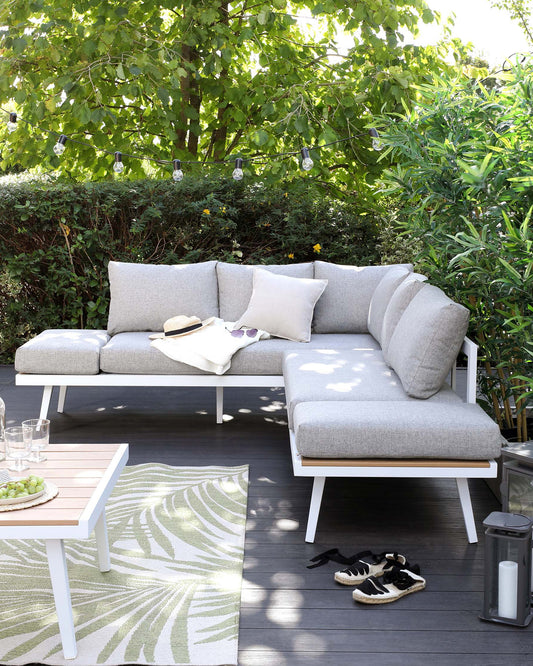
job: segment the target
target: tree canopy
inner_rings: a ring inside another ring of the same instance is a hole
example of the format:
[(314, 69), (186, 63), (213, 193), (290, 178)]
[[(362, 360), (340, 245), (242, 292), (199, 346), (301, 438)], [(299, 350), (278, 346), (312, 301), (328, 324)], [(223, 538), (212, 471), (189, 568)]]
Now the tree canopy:
[[(170, 175), (171, 165), (160, 166), (156, 161), (178, 159), (197, 163), (255, 157), (295, 151), (310, 145), (316, 179), (333, 180), (343, 189), (360, 189), (369, 174), (371, 178), (378, 158), (367, 134), (373, 113), (396, 110), (413, 95), (413, 86), (426, 80), (430, 72), (446, 68), (439, 48), (404, 45), (402, 31), (416, 31), (418, 21), (431, 22), (435, 17), (423, 0), (301, 0), (272, 2), (209, 0), (132, 0), (126, 4), (117, 0), (8, 0), (0, 13), (0, 108), (19, 113), (18, 129), (10, 134), (1, 127), (4, 143), (0, 168), (44, 166), (76, 179), (104, 179), (110, 177), (113, 151), (149, 157), (151, 161), (124, 158), (128, 178)], [(279, 178), (297, 171), (298, 161), (294, 157), (244, 162), (245, 171)], [(335, 38), (339, 25), (353, 37), (353, 46), (340, 54)], [(59, 159), (52, 149), (61, 133), (69, 137), (65, 154)], [(183, 169), (198, 170), (192, 163)], [(339, 141), (321, 150), (317, 147)]]

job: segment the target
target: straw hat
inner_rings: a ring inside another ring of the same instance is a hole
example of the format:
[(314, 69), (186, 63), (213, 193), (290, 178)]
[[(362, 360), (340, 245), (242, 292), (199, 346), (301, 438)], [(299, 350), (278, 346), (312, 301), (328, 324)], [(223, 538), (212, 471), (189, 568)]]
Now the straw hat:
[(150, 339), (167, 338), (175, 338), (191, 334), (202, 329), (212, 323), (215, 319), (215, 317), (211, 317), (203, 321), (199, 318), (195, 316), (178, 315), (165, 321), (163, 327), (163, 332), (150, 335)]

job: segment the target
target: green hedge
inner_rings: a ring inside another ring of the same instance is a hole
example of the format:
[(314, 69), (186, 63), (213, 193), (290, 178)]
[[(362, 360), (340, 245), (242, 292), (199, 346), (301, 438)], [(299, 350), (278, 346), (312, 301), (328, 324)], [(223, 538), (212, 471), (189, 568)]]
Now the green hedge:
[(210, 178), (179, 182), (147, 180), (130, 182), (68, 184), (62, 183), (12, 183), (0, 186), (0, 251), (2, 258), (0, 277), (0, 362), (11, 362), (16, 348), (34, 334), (51, 327), (106, 328), (108, 304), (107, 262), (112, 260), (167, 264), (195, 262), (213, 259), (238, 263), (290, 263), (320, 259), (341, 263), (365, 265), (379, 262), (377, 250), (377, 216), (369, 211), (357, 212), (349, 204), (308, 191), (305, 184), (287, 191), (246, 184), (227, 179)]

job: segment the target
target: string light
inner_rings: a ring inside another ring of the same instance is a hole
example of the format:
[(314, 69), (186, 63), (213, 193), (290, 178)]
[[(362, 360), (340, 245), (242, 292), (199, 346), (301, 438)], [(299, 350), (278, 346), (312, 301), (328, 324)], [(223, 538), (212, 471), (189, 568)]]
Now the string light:
[(17, 115), (15, 112), (11, 112), (10, 114), (9, 112), (9, 119), (7, 123), (7, 129), (9, 133), (11, 133), (17, 129)]
[(369, 134), (372, 138), (372, 146), (374, 150), (378, 151), (382, 150), (383, 146), (383, 144), (379, 137), (379, 135), (378, 131), (374, 128), (370, 128), (369, 130)]
[(65, 146), (67, 139), (66, 135), (62, 134), (61, 134), (58, 140), (53, 149), (53, 151), (57, 156), (61, 156), (64, 152), (65, 150)]
[[(123, 157), (150, 161), (163, 166), (169, 164), (173, 166), (172, 179), (179, 183), (183, 178), (182, 164), (201, 165), (221, 165), (231, 163), (230, 159), (210, 161), (206, 160), (189, 160), (185, 161), (160, 159), (155, 157), (123, 153), (95, 146), (88, 142), (79, 140), (41, 127), (22, 118), (18, 118), (16, 113), (7, 111), (0, 107), (0, 112), (6, 113), (9, 117), (7, 128), (10, 133), (17, 128), (17, 120), (21, 121), (45, 134), (59, 137), (53, 149), (55, 154), (59, 156), (63, 154), (67, 140), (77, 145), (91, 148), (100, 153), (114, 156), (113, 170), (117, 173), (122, 173), (124, 169)], [(305, 147), (298, 151), (287, 151), (269, 155), (259, 155), (247, 158), (237, 158), (232, 176), (237, 180), (241, 180), (244, 176), (242, 166), (244, 162), (255, 162), (260, 164), (276, 159), (280, 159), (300, 154), (302, 158), (301, 166), (305, 170), (309, 170), (315, 165), (309, 155), (309, 150), (321, 149), (338, 144), (347, 142), (364, 136), (366, 131), (309, 148)], [(373, 149), (379, 150), (383, 147), (376, 129), (372, 128), (368, 133), (373, 137)]]
[(232, 174), (233, 179), (239, 181), (243, 179), (243, 171), (242, 167), (243, 163), (243, 159), (238, 157), (235, 161), (235, 167)]
[(172, 177), (175, 182), (180, 182), (183, 178), (183, 172), (181, 168), (181, 161), (177, 159), (173, 159), (173, 170)]
[(309, 148), (305, 147), (301, 149), (302, 162), (301, 165), (303, 170), (308, 171), (312, 169), (314, 164), (313, 160), (310, 158), (309, 153)]
[(117, 150), (114, 154), (114, 156), (115, 160), (113, 166), (113, 170), (117, 173), (122, 173), (124, 169), (124, 165), (122, 161), (122, 153), (118, 151)]

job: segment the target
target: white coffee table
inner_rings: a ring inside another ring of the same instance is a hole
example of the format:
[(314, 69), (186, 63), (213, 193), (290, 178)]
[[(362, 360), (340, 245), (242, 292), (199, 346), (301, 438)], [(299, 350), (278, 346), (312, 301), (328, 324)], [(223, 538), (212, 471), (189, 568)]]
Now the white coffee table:
[[(55, 498), (41, 505), (21, 510), (0, 512), (0, 539), (45, 539), (49, 567), (64, 656), (66, 660), (76, 658), (77, 652), (68, 575), (64, 546), (64, 539), (88, 539), (94, 529), (96, 539), (99, 569), (103, 572), (110, 571), (110, 562), (105, 512), (105, 505), (128, 458), (128, 444), (54, 444), (45, 451), (48, 461), (38, 464), (33, 463), (25, 474), (36, 474), (58, 486), (59, 492)], [(0, 469), (8, 467), (4, 461)]]

